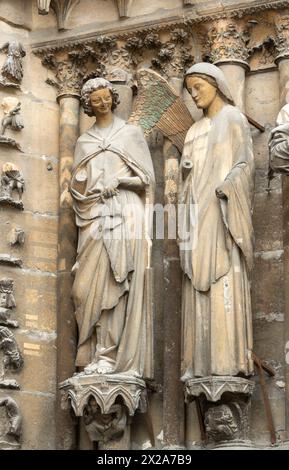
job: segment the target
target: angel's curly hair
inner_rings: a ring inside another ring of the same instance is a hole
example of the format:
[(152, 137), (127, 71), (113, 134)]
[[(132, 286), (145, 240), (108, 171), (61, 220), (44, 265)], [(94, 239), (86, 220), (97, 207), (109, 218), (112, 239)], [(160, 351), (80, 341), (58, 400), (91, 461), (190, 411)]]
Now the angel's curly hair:
[(102, 89), (108, 88), (111, 94), (112, 98), (112, 106), (111, 110), (114, 111), (119, 103), (120, 103), (119, 99), (119, 95), (116, 90), (109, 81), (103, 78), (98, 77), (98, 78), (89, 79), (83, 86), (81, 92), (81, 102), (83, 106), (85, 113), (89, 116), (94, 116), (93, 110), (91, 106), (90, 97), (91, 93), (97, 90)]

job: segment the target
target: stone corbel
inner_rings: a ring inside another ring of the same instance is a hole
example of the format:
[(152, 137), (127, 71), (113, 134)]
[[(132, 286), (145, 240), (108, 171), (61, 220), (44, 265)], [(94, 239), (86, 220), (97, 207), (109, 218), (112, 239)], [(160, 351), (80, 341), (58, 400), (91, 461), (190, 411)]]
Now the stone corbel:
[(55, 14), (57, 19), (58, 28), (60, 31), (68, 29), (67, 26), (67, 21), (72, 10), (79, 2), (81, 0), (37, 0), (39, 14), (44, 15), (48, 14), (51, 7)]
[(132, 5), (134, 0), (116, 0), (116, 4), (118, 9), (120, 19), (121, 18), (126, 18), (130, 17), (130, 9)]
[(187, 403), (196, 399), (200, 410), (200, 418), (205, 429), (207, 446), (217, 448), (252, 448), (249, 438), (249, 426), (250, 398), (254, 389), (254, 382), (241, 377), (219, 376), (211, 376), (207, 377), (187, 380), (185, 384), (185, 399)]
[(95, 374), (87, 375), (80, 373), (60, 384), (60, 388), (62, 395), (62, 406), (64, 410), (68, 408), (70, 404), (76, 417), (83, 417), (84, 424), (91, 441), (102, 444), (122, 438), (126, 428), (136, 411), (145, 412), (147, 405), (146, 383), (141, 379), (122, 374), (116, 375)]

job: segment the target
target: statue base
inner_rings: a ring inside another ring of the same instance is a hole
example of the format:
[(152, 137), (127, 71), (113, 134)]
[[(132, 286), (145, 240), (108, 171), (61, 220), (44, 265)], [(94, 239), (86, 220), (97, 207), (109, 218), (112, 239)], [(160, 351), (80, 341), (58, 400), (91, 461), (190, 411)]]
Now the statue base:
[(129, 423), (132, 416), (138, 411), (144, 413), (147, 409), (147, 391), (145, 382), (141, 379), (130, 375), (122, 374), (91, 374), (79, 373), (61, 383), (59, 387), (62, 395), (62, 408), (67, 409), (70, 403), (76, 417), (83, 417), (85, 427), (91, 440), (103, 443), (122, 438), (126, 427)]

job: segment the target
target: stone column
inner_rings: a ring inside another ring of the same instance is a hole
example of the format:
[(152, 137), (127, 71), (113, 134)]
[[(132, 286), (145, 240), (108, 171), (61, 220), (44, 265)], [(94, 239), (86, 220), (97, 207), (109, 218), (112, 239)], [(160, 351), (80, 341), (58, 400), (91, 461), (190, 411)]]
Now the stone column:
[[(286, 439), (289, 440), (289, 353), (289, 267), (289, 176), (282, 176), (282, 189), (283, 211), (283, 242), (284, 256), (283, 260), (284, 270), (284, 291), (285, 301), (284, 324), (284, 341), (285, 351), (284, 372), (286, 388), (285, 389), (285, 431)], [(277, 15), (275, 19), (276, 33), (277, 31), (276, 46), (277, 51), (276, 64), (278, 64), (280, 85), (280, 109), (287, 103), (289, 103), (289, 13), (282, 15)]]
[(234, 99), (237, 106), (243, 111), (245, 111), (245, 76), (247, 71), (250, 70), (247, 60), (249, 56), (247, 46), (248, 35), (243, 24), (238, 23), (231, 19), (221, 19), (212, 24), (208, 32), (208, 40), (207, 44), (209, 48), (209, 57), (211, 61), (222, 69), (227, 79)]
[[(79, 134), (79, 94), (72, 92), (58, 94), (57, 98), (60, 108), (60, 120), (59, 181), (60, 195), (58, 241), (58, 290), (57, 294), (58, 306), (57, 331), (57, 384), (72, 376), (75, 371), (76, 337), (76, 327), (73, 304), (71, 294), (73, 279), (70, 271), (76, 259), (76, 250), (77, 232), (74, 213), (72, 207), (72, 200), (68, 190), (73, 162), (75, 145)], [(58, 393), (56, 420), (57, 419), (57, 441), (59, 449), (70, 449), (75, 447), (75, 432), (74, 425), (69, 411), (62, 411), (60, 405), (60, 398)]]

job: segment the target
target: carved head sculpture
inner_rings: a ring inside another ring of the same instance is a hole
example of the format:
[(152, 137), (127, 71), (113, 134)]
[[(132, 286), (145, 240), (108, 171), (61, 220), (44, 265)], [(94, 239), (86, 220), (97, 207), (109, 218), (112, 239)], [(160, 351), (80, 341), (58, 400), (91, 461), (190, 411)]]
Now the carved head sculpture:
[(207, 109), (216, 98), (219, 97), (226, 103), (234, 105), (234, 102), (225, 77), (222, 71), (217, 67), (208, 63), (198, 63), (191, 67), (185, 74), (185, 85), (192, 96), (198, 108)]
[(108, 112), (114, 111), (119, 103), (119, 95), (110, 82), (102, 78), (95, 78), (87, 81), (84, 85), (81, 91), (81, 100), (85, 113), (89, 116), (93, 116), (97, 114), (95, 113), (105, 114)]

